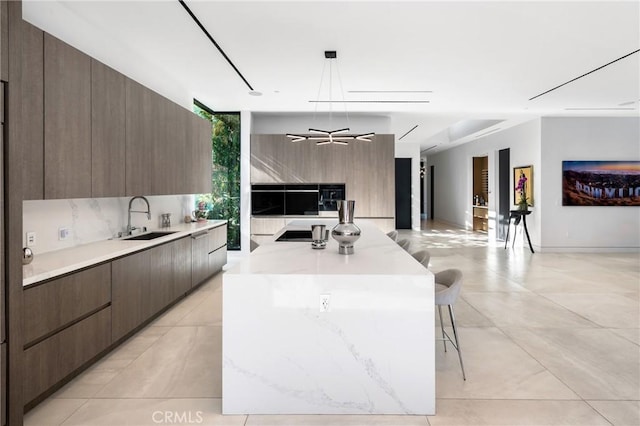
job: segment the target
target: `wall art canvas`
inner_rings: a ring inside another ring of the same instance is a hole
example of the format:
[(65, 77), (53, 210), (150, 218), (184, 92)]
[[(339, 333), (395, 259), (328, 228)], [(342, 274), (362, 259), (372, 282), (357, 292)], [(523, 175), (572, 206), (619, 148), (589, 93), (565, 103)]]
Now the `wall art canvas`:
[(533, 191), (533, 166), (529, 165), (529, 166), (514, 167), (513, 172), (513, 180), (514, 184), (513, 201), (514, 205), (519, 205), (525, 203), (530, 207), (534, 206)]
[(640, 206), (640, 161), (563, 161), (562, 173), (563, 179), (563, 206)]

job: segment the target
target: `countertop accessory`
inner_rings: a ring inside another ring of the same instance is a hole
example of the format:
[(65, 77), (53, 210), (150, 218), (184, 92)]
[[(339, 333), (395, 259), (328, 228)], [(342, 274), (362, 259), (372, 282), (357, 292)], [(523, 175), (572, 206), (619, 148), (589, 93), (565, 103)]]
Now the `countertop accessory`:
[(161, 227), (166, 228), (171, 226), (171, 222), (170, 218), (171, 214), (169, 213), (164, 213), (162, 214), (161, 215)]
[(334, 227), (332, 231), (332, 236), (339, 244), (339, 253), (347, 255), (355, 253), (353, 244), (360, 238), (361, 230), (353, 223), (355, 202), (354, 200), (339, 200), (338, 204), (339, 224)]
[(23, 250), (23, 256), (22, 263), (23, 265), (27, 265), (31, 263), (33, 259), (34, 255), (32, 250), (28, 247), (24, 247)]
[(192, 213), (193, 217), (195, 221), (202, 222), (207, 220), (208, 212), (208, 210), (194, 210)]
[(312, 238), (312, 242), (311, 244), (313, 249), (325, 249), (327, 240), (325, 239), (326, 233), (325, 234), (326, 225), (320, 224), (311, 225)]

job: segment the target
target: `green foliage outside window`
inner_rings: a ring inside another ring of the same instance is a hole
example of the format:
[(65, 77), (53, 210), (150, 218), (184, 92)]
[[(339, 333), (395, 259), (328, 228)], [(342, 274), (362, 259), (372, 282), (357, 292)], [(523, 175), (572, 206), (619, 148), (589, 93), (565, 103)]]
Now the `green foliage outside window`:
[(240, 113), (212, 113), (196, 104), (194, 106), (194, 112), (212, 122), (212, 192), (208, 194), (201, 194), (196, 197), (196, 210), (198, 203), (205, 202), (208, 212), (208, 219), (228, 219), (228, 230), (227, 249), (232, 250), (240, 250)]

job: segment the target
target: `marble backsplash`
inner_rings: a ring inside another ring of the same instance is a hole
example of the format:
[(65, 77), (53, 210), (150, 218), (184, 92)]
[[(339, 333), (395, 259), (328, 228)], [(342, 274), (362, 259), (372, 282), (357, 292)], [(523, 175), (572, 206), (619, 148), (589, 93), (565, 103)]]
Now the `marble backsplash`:
[[(23, 201), (23, 246), (26, 246), (26, 232), (36, 232), (36, 244), (31, 248), (35, 254), (53, 251), (111, 238), (126, 229), (128, 204), (131, 197), (116, 198), (45, 200)], [(178, 223), (194, 209), (194, 195), (169, 195), (167, 196), (148, 196), (151, 212), (151, 221), (143, 213), (132, 213), (131, 224), (136, 227), (146, 226), (149, 230), (161, 228), (161, 214), (170, 212), (172, 225)], [(63, 227), (69, 229), (69, 237), (61, 242), (58, 237), (58, 230)], [(135, 199), (132, 210), (146, 210), (145, 202)]]

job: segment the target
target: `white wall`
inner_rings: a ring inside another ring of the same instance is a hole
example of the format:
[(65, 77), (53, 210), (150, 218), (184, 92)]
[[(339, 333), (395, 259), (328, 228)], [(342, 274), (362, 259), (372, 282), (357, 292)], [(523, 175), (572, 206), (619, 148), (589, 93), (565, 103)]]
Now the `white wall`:
[(636, 249), (640, 247), (640, 207), (625, 207), (605, 206), (593, 207), (571, 206), (562, 206), (562, 160), (640, 160), (640, 118), (542, 118), (542, 193), (537, 193), (542, 197), (543, 215), (542, 244), (545, 250)]
[[(489, 156), (489, 201), (490, 229), (489, 238), (494, 240), (497, 214), (498, 186), (497, 178), (498, 150), (510, 148), (511, 169), (515, 166), (533, 165), (534, 183), (534, 207), (531, 208), (532, 212), (527, 221), (531, 238), (532, 244), (539, 246), (541, 241), (540, 212), (541, 201), (539, 196), (540, 190), (540, 167), (541, 163), (540, 144), (540, 120), (536, 119), (525, 123), (436, 154), (427, 155), (427, 171), (432, 164), (435, 172), (434, 189), (435, 219), (458, 225), (472, 230), (473, 174), (472, 157)], [(509, 179), (513, 179), (511, 170)], [(513, 187), (512, 181), (509, 187)]]
[(416, 143), (411, 143), (395, 142), (395, 158), (411, 158), (411, 225), (414, 230), (420, 230), (420, 149), (420, 145)]
[[(23, 201), (23, 246), (26, 246), (26, 232), (36, 232), (36, 245), (31, 248), (36, 255), (42, 253), (72, 247), (97, 241), (102, 241), (113, 237), (126, 228), (129, 197), (116, 198), (48, 200)], [(146, 226), (149, 230), (160, 228), (160, 214), (165, 213), (171, 213), (171, 224), (181, 223), (187, 214), (194, 210), (194, 195), (169, 195), (167, 196), (148, 196), (151, 213), (151, 220), (147, 219), (146, 215), (138, 213), (133, 213), (131, 219), (132, 226), (141, 227)], [(58, 229), (64, 226), (70, 230), (69, 239), (62, 241), (58, 241)], [(133, 210), (141, 210), (146, 207), (141, 200), (134, 200)]]

